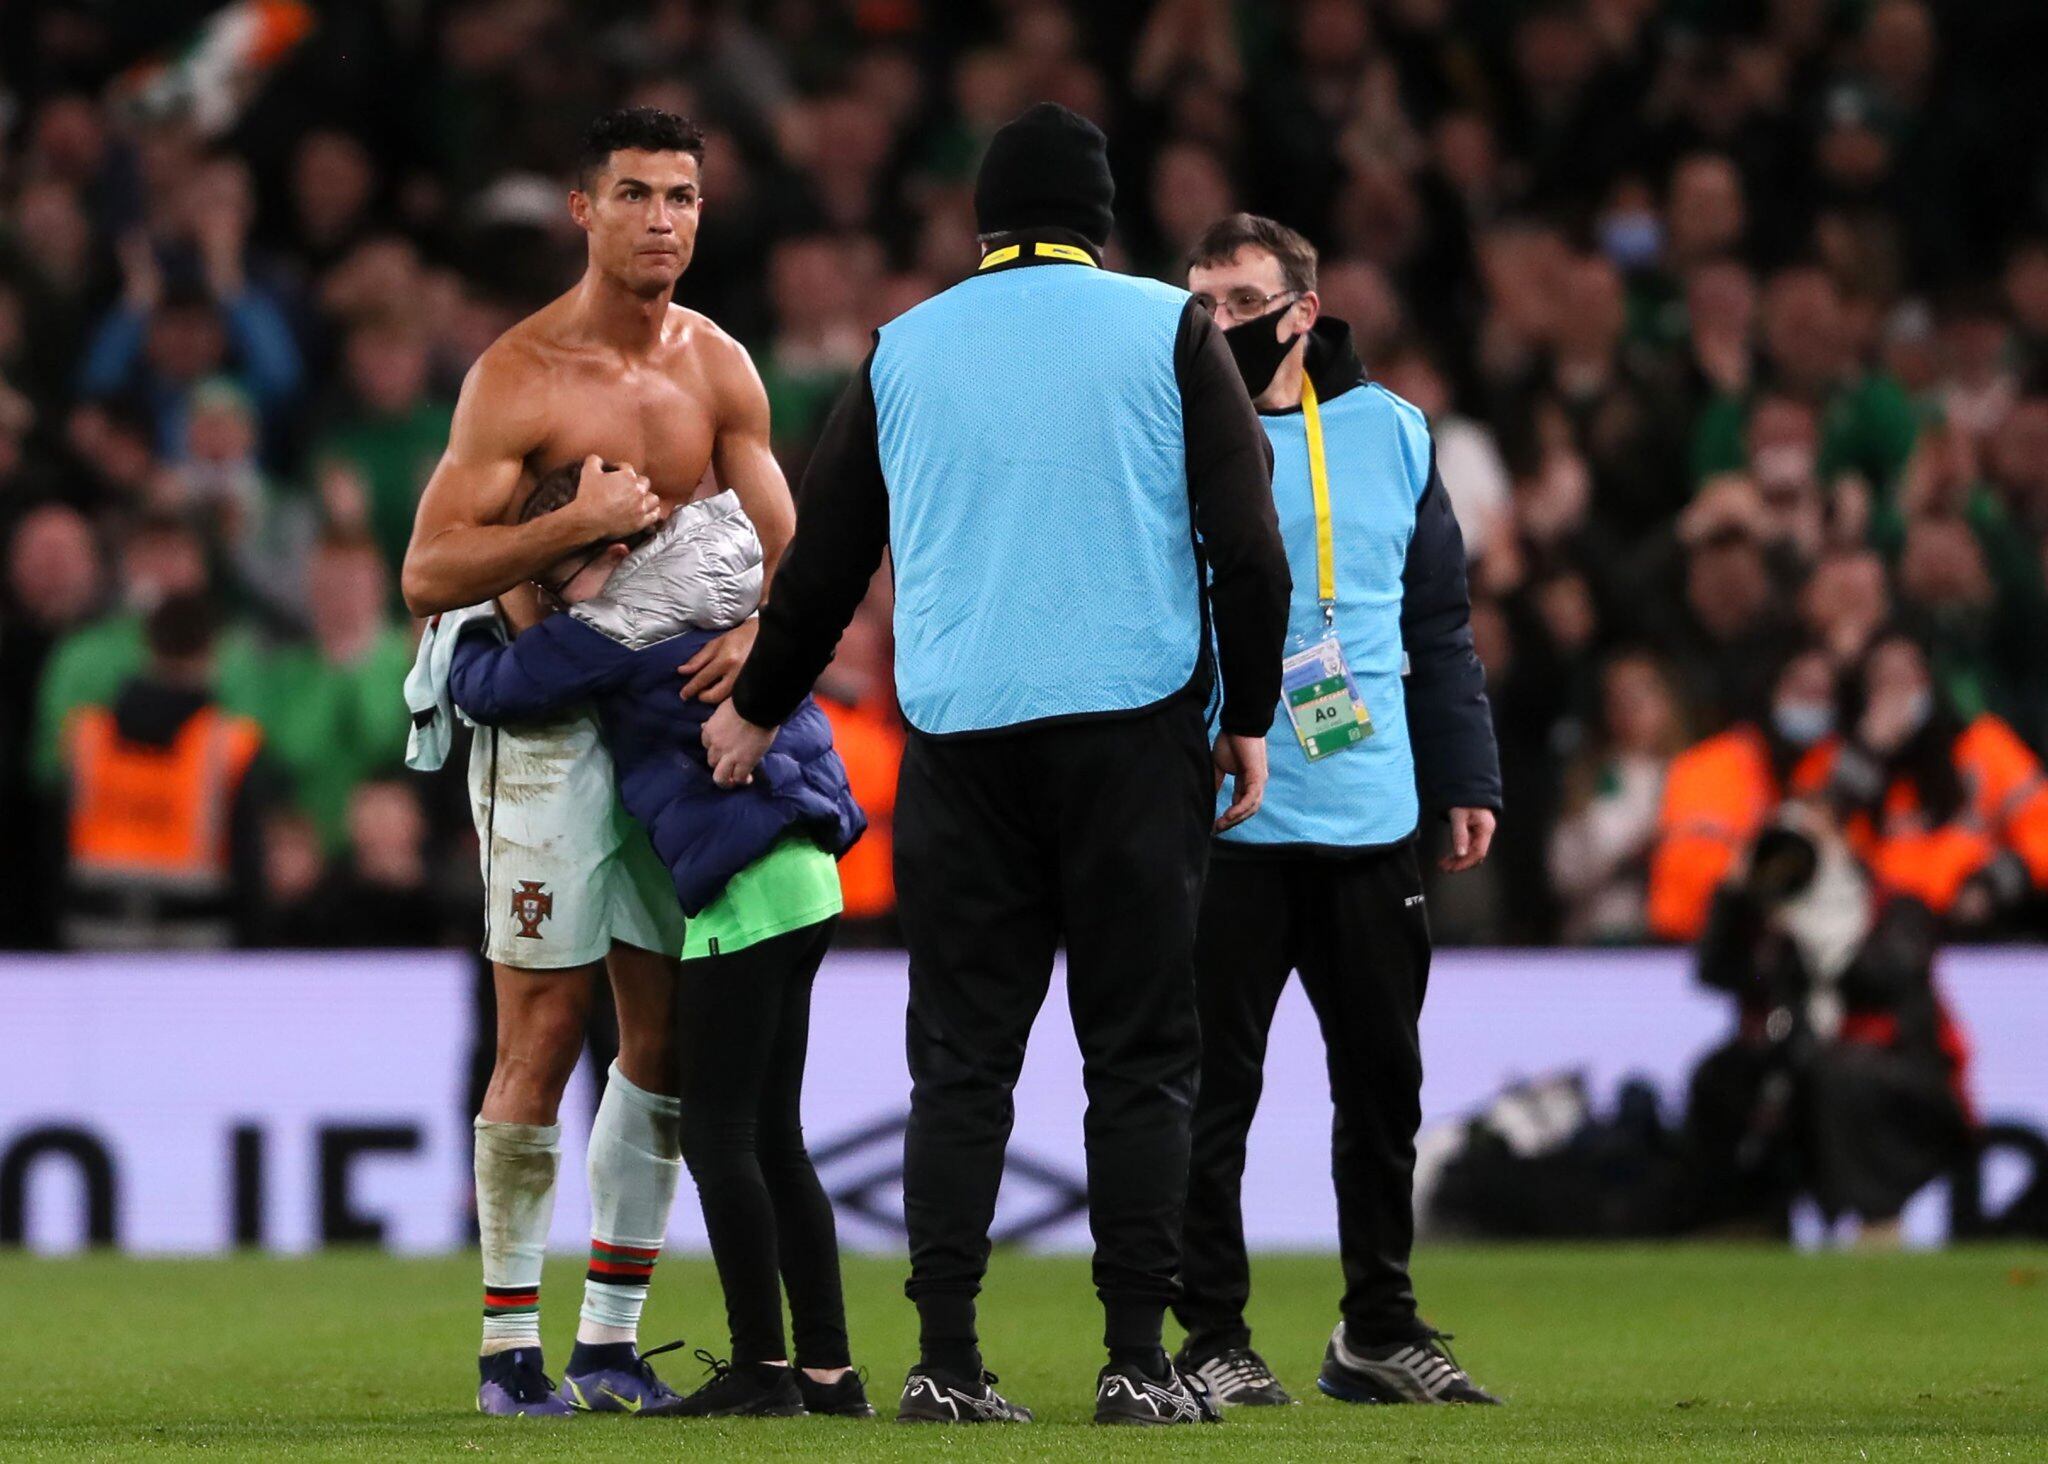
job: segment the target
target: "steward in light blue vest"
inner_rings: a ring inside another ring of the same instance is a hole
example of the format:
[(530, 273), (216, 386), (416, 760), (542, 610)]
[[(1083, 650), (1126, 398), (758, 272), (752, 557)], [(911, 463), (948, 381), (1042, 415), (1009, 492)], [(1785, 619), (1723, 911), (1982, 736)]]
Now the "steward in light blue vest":
[(1102, 270), (1099, 247), (1072, 232), (1048, 228), (989, 250), (975, 274), (881, 327), (869, 359), (827, 422), (806, 477), (800, 517), (822, 528), (784, 561), (735, 705), (751, 721), (787, 714), (831, 655), (833, 639), (792, 629), (845, 623), (886, 543), (895, 577), (896, 690), (910, 728), (929, 737), (967, 736), (1078, 720), (1138, 716), (1183, 695), (1206, 699), (1221, 674), (1223, 732), (1260, 737), (1271, 723), (1279, 668), (1272, 654), (1288, 573), (1267, 490), (1269, 457), (1218, 329), (1181, 288)]
[[(1284, 708), (1269, 732), (1269, 784), (1260, 816), (1218, 836), (1227, 847), (1353, 851), (1402, 843), (1416, 834), (1420, 809), (1500, 808), (1498, 760), (1482, 670), (1473, 649), (1462, 537), (1436, 467), (1430, 429), (1418, 408), (1366, 379), (1347, 324), (1326, 315), (1313, 326), (1303, 366), (1316, 395), (1327, 468), (1336, 599), (1332, 624), (1371, 721), (1372, 735), (1341, 751), (1310, 762)], [(1307, 428), (1302, 407), (1260, 412), (1274, 452), (1273, 494), (1293, 573), (1288, 653), (1314, 645), (1325, 634), (1318, 596), (1316, 525)]]
[(1102, 271), (1077, 249), (1079, 260), (1056, 267), (1004, 267), (1001, 260), (881, 328), (871, 367), (882, 472), (890, 487), (889, 537), (896, 563), (896, 685), (907, 721), (926, 734), (977, 732), (1065, 717), (1146, 709), (1185, 689), (1196, 676), (1204, 634), (1175, 351), (1188, 296), (1171, 285)]
[[(1202, 1049), (1193, 966), (1219, 773), (1233, 781), (1232, 821), (1256, 816), (1268, 730), (1279, 698), (1290, 572), (1270, 493), (1271, 451), (1227, 340), (1188, 292), (1102, 270), (1115, 190), (1101, 129), (1064, 107), (1041, 103), (996, 132), (975, 180), (978, 264), (969, 277), (889, 323), (827, 420), (804, 476), (796, 532), (771, 584), (750, 658), (704, 736), (728, 787), (748, 773), (823, 667), (888, 551), (895, 575), (896, 686), (908, 723), (893, 826), (898, 913), (909, 957), (906, 1057), (912, 1080), (902, 1186), (921, 1354), (905, 1383), (899, 1418), (932, 1421), (1029, 1418), (988, 1386), (975, 1320), (1017, 1074), (1062, 948), (1069, 1007), (1086, 1062), (1089, 1211), (1108, 1365), (1096, 1377), (1098, 1423), (1191, 1424), (1204, 1414), (1161, 1348), (1163, 1310), (1177, 1289), (1190, 1122)], [(1213, 668), (1223, 684), (1217, 737), (1204, 721)]]

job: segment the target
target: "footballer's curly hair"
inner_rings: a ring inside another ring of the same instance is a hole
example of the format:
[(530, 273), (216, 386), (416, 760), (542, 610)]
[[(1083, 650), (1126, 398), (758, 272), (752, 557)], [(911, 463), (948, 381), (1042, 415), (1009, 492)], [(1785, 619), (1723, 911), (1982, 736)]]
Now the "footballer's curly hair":
[(705, 155), (705, 137), (700, 125), (679, 115), (656, 108), (643, 106), (618, 109), (599, 115), (587, 128), (579, 149), (577, 164), (577, 187), (586, 191), (617, 150), (636, 150), (655, 152), (680, 151), (694, 156), (701, 165)]

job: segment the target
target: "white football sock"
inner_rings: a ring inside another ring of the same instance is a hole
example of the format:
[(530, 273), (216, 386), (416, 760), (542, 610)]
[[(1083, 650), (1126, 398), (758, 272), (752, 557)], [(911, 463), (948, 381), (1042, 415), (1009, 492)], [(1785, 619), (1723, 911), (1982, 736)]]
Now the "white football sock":
[(540, 1346), (539, 1293), (560, 1157), (560, 1127), (490, 1121), (479, 1117), (474, 1122), (474, 1166), (477, 1212), (484, 1281), (484, 1315), (481, 1352), (486, 1355), (516, 1348)]
[(580, 1343), (637, 1343), (639, 1321), (663, 1241), (681, 1168), (678, 1098), (647, 1091), (632, 1083), (614, 1062), (592, 1130), (587, 1156), (592, 1210), (592, 1248), (577, 1336)]

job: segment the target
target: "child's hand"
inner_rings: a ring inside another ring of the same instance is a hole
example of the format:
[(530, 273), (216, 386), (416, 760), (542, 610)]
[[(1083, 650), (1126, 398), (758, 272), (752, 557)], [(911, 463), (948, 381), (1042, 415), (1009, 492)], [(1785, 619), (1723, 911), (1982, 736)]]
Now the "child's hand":
[(683, 700), (699, 699), (711, 705), (727, 700), (752, 649), (758, 630), (758, 619), (751, 618), (706, 645), (678, 668), (678, 674), (686, 678), (680, 693)]

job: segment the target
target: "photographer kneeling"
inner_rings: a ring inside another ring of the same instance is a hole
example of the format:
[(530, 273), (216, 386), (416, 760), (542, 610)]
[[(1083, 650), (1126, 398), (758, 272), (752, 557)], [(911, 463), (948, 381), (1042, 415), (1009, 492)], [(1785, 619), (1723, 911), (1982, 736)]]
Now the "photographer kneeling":
[(1942, 924), (1922, 900), (1882, 893), (1850, 850), (1830, 809), (1814, 801), (1788, 803), (1756, 840), (1743, 867), (1717, 892), (1697, 954), (1700, 980), (1737, 997), (1741, 1007), (1737, 1036), (1705, 1059), (1694, 1075), (1687, 1124), (1711, 1221), (1768, 1218), (1782, 1228), (1786, 1205), (1795, 1194), (1811, 1194), (1830, 1221), (1854, 1213), (1868, 1239), (1892, 1233), (1905, 1201), (1967, 1154), (1971, 1122), (1959, 1086), (1960, 1051), (1940, 1011), (1931, 976)]

